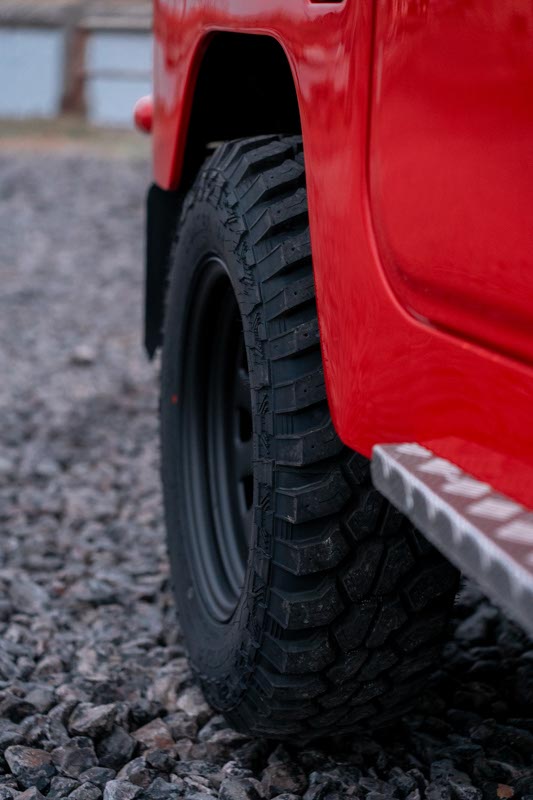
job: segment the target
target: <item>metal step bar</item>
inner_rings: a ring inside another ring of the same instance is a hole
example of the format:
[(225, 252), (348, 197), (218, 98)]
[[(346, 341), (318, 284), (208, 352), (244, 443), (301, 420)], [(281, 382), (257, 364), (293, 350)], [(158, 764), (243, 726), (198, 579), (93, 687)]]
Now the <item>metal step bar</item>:
[(493, 601), (501, 607), (533, 636), (533, 513), (514, 501), (495, 491), (491, 486), (472, 477), (450, 462), (437, 456), (429, 450), (417, 444), (405, 443), (396, 445), (377, 445), (373, 450), (371, 469), (375, 486), (396, 507), (405, 514), (426, 537), (453, 563), (467, 575), (473, 578)]

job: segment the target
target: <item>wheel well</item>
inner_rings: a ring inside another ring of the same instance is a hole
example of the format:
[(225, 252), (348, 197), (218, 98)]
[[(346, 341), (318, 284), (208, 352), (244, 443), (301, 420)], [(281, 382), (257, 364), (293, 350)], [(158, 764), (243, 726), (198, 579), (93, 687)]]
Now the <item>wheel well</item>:
[(220, 32), (211, 36), (200, 67), (195, 88), (185, 151), (182, 187), (186, 189), (193, 181), (209, 150), (210, 144), (242, 137), (273, 133), (296, 134), (301, 132), (300, 116), (294, 82), (287, 56), (279, 43), (271, 36)]
[(294, 82), (286, 54), (276, 40), (269, 36), (220, 32), (210, 37), (199, 71), (194, 92), (179, 188), (175, 191), (163, 190), (154, 184), (148, 196), (144, 341), (148, 355), (152, 357), (162, 342), (162, 328), (169, 256), (176, 226), (183, 200), (214, 143), (240, 138), (272, 133), (297, 134), (301, 132), (299, 111)]

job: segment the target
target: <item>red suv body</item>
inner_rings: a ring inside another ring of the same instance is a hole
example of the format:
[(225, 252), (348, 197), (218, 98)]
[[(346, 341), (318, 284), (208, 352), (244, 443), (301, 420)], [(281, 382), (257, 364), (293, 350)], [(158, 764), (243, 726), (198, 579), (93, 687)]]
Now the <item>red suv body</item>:
[[(323, 2), (274, 0), (157, 0), (155, 4), (154, 161), (155, 181), (163, 190), (180, 187), (193, 105), (205, 99), (197, 96), (199, 75), (215, 42), (221, 50), (227, 38), (228, 58), (235, 60), (233, 33), (252, 37), (246, 60), (227, 74), (226, 93), (239, 93), (243, 74), (257, 67), (250, 59), (262, 56), (259, 37), (270, 37), (289, 67), (283, 77), (294, 82), (304, 146), (311, 235), (321, 337), (329, 404), (336, 428), (344, 442), (367, 456), (379, 442), (419, 442), (525, 505), (533, 508), (533, 229), (528, 216), (533, 204), (533, 9), (521, 0), (505, 2), (408, 0)], [(272, 73), (272, 90), (283, 98), (287, 92), (277, 67)], [(241, 96), (242, 130), (247, 133), (246, 97)], [(211, 126), (208, 107), (202, 113), (206, 129)]]
[[(516, 0), (155, 0), (154, 95), (136, 108), (138, 126), (153, 131), (154, 185), (149, 196), (146, 343), (149, 354), (161, 343), (163, 310), (167, 297), (162, 366), (162, 474), (173, 581), (190, 658), (210, 702), (244, 732), (306, 739), (353, 728), (360, 719), (379, 725), (405, 697), (418, 694), (420, 676), (439, 660), (434, 645), (453, 609), (458, 566), (533, 633), (533, 225), (533, 5)], [(448, 561), (419, 538), (419, 530), (442, 552)]]

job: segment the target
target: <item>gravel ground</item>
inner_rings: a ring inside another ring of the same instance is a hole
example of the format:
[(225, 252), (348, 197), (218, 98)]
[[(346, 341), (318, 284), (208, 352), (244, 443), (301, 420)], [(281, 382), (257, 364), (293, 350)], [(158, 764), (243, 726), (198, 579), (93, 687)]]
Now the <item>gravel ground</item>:
[(363, 735), (298, 749), (239, 736), (209, 709), (191, 680), (169, 590), (157, 469), (157, 369), (145, 362), (140, 344), (142, 280), (143, 196), (149, 173), (147, 163), (91, 156), (23, 153), (0, 155), (0, 525), (0, 799), (49, 797), (79, 800), (165, 800), (171, 798), (238, 800), (339, 800), (343, 798), (414, 800), (533, 800), (533, 644), (472, 587), (465, 587), (458, 602), (454, 636), (445, 653), (437, 683), (407, 719), (374, 737)]

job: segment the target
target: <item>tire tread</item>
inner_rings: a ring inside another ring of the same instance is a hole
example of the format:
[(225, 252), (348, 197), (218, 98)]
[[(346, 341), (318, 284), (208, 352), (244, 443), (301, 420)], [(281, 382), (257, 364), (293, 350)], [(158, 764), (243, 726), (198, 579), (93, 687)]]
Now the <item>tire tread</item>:
[[(220, 708), (234, 725), (249, 734), (306, 740), (389, 719), (408, 688), (420, 688), (436, 656), (457, 583), (457, 573), (430, 547), (421, 547), (419, 533), (372, 488), (368, 460), (344, 447), (336, 434), (328, 412), (315, 305), (301, 137), (266, 136), (226, 143), (219, 147), (199, 178), (200, 192), (223, 184), (226, 201), (242, 229), (242, 257), (259, 289), (259, 302), (249, 309), (252, 385), (257, 393), (254, 418), (257, 495), (256, 522), (272, 530), (271, 556), (262, 555), (260, 544), (256, 549), (258, 586), (267, 586), (261, 595), (265, 611), (263, 628), (250, 628), (255, 665), (243, 677), (243, 692), (232, 708)], [(215, 693), (207, 686), (207, 697), (216, 705)], [(269, 492), (273, 493), (273, 509), (268, 506)]]

